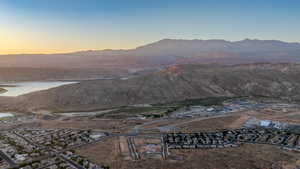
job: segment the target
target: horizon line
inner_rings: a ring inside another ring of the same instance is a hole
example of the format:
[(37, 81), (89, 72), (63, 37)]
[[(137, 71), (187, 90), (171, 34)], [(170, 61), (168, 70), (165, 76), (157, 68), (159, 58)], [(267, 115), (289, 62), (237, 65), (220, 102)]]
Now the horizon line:
[(142, 44), (132, 48), (113, 48), (95, 49), (86, 49), (69, 51), (51, 52), (46, 52), (38, 53), (40, 52), (34, 53), (23, 53), (5, 54), (1, 54), (0, 52), (0, 56), (22, 55), (53, 55), (78, 53), (85, 52), (93, 52), (110, 50), (114, 51), (121, 50), (127, 51), (125, 50), (134, 50), (140, 47), (146, 46), (152, 44), (162, 41), (167, 40), (176, 40), (195, 41), (223, 41), (233, 43), (240, 42), (248, 40), (253, 41), (257, 40), (258, 41), (275, 41), (292, 44), (300, 44), (300, 40), (299, 42), (291, 41), (287, 41), (275, 39), (266, 39), (252, 38), (254, 39), (249, 38), (245, 38), (241, 40), (235, 40), (217, 39), (196, 39), (198, 38), (192, 39), (174, 38), (164, 38), (159, 40), (144, 44)]

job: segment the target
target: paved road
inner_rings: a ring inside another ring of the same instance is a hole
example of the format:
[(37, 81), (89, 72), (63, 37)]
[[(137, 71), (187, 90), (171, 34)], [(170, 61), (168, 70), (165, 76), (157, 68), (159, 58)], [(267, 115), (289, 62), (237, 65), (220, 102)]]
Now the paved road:
[(21, 135), (14, 131), (12, 133), (26, 141), (26, 142), (31, 144), (36, 145), (35, 143), (34, 143), (30, 140)]
[(62, 155), (59, 155), (61, 158), (73, 166), (78, 169), (85, 169), (85, 168), (75, 163), (71, 160), (67, 158)]
[(131, 155), (133, 160), (139, 160), (140, 158), (139, 152), (138, 154), (136, 147), (135, 146), (135, 145), (133, 137), (129, 137), (127, 140), (128, 144), (128, 149), (129, 147), (130, 153)]
[(0, 157), (6, 161), (10, 166), (11, 167), (15, 167), (18, 165), (4, 153), (0, 150)]

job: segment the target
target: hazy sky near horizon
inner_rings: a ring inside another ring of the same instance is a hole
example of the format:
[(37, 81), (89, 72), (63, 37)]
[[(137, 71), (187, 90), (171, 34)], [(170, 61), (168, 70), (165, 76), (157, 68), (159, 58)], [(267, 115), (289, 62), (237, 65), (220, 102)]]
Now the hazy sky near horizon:
[(294, 42), (300, 42), (300, 1), (296, 0), (199, 0), (0, 0), (0, 54), (31, 53), (51, 53), (68, 52), (82, 50), (111, 48), (112, 49), (121, 49), (133, 48), (138, 46), (165, 38), (184, 39), (222, 39), (234, 41), (246, 38), (273, 39)]

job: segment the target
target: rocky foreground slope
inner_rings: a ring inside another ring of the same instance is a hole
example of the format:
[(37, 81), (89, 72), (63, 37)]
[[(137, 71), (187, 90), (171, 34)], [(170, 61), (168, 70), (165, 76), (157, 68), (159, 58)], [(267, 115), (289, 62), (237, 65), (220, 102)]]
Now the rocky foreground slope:
[(146, 103), (163, 103), (188, 99), (225, 96), (237, 96), (272, 97), (292, 100), (296, 101), (300, 100), (300, 65), (296, 64), (249, 64), (247, 65), (229, 66), (207, 65), (186, 65), (174, 66), (162, 71), (143, 76), (124, 80), (101, 80), (85, 81), (78, 84), (74, 84), (51, 89), (46, 91), (42, 91), (20, 96), (16, 98), (0, 98), (0, 105), (2, 109), (34, 111), (35, 110), (68, 111), (90, 110)]

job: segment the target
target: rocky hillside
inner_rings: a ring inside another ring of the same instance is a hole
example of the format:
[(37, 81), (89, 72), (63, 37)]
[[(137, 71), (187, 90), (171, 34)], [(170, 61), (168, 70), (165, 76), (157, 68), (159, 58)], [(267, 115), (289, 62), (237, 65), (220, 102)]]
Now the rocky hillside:
[(85, 81), (78, 84), (74, 84), (60, 87), (45, 91), (37, 92), (21, 96), (15, 99), (8, 107), (20, 110), (44, 110), (63, 111), (100, 109), (134, 104), (151, 103), (159, 103), (183, 100), (187, 99), (226, 96), (256, 96), (273, 97), (298, 101), (300, 98), (300, 65), (294, 64), (250, 64), (246, 65), (229, 66), (207, 65), (188, 65), (172, 66), (165, 70), (148, 75), (124, 80), (105, 80)]
[(0, 67), (0, 82), (5, 84), (6, 83), (10, 81), (36, 81), (59, 80), (81, 80), (102, 78), (109, 77), (118, 77), (127, 76), (131, 73), (130, 71), (129, 73), (127, 69), (115, 68), (106, 68), (84, 69), (74, 69), (52, 68), (18, 68)]

